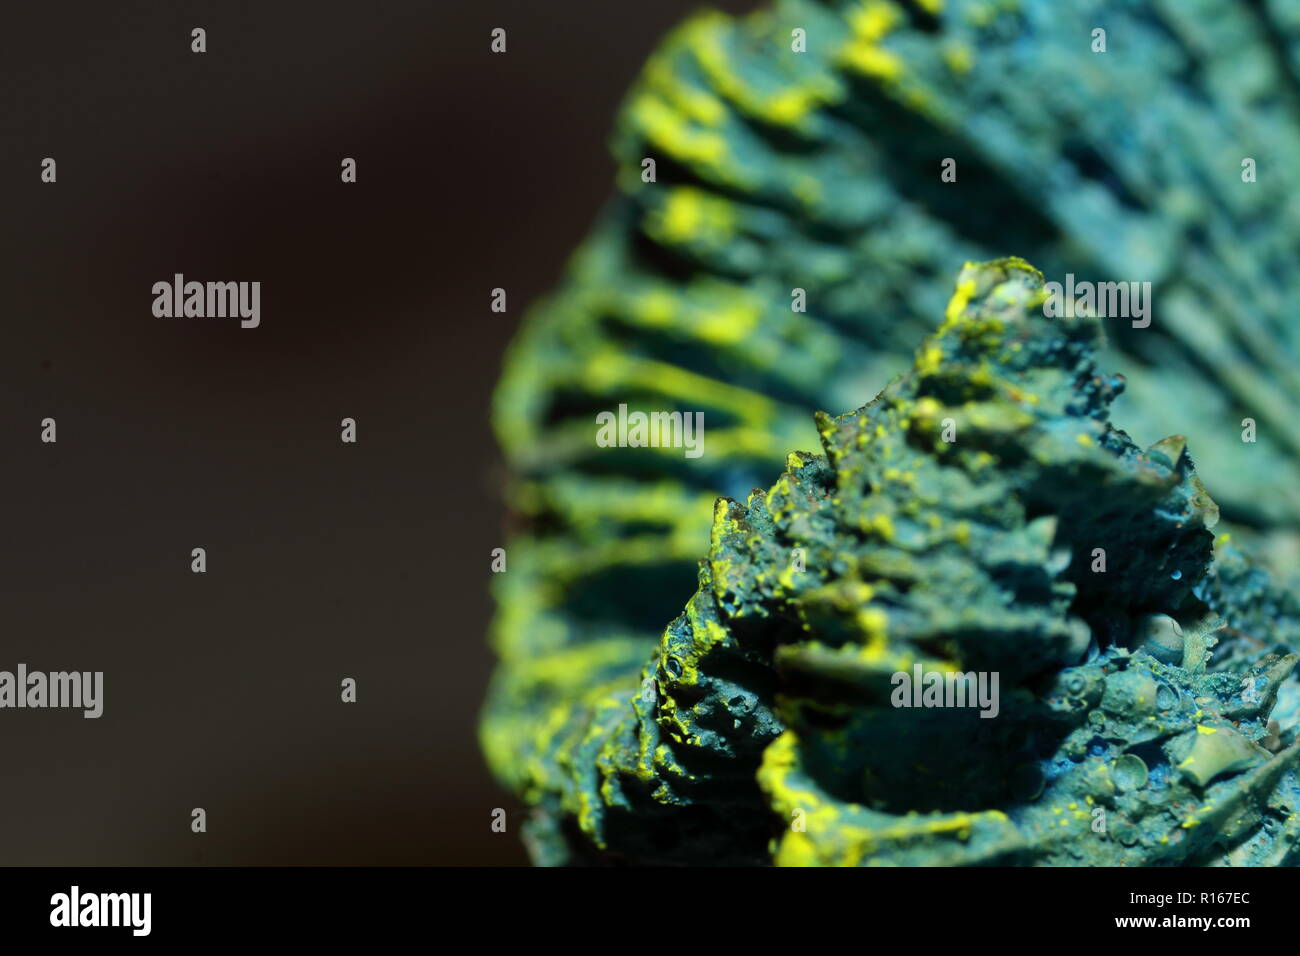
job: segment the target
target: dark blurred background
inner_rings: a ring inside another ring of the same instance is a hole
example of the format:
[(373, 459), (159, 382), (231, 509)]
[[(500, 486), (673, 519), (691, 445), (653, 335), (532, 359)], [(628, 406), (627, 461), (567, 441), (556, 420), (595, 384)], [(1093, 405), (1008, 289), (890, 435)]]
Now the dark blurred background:
[[(105, 671), (105, 716), (87, 721), (76, 711), (0, 710), (0, 864), (514, 864), (524, 862), (515, 807), (487, 775), (476, 741), (476, 719), (488, 675), (489, 551), (502, 542), (501, 464), (486, 416), (503, 349), (531, 300), (554, 284), (612, 186), (605, 140), (619, 99), (659, 37), (698, 3), (559, 0), (516, 2), (88, 2), (8, 5), (0, 15), (0, 183), (4, 343), (0, 351), (0, 477), (4, 503), (0, 574), (0, 669)], [(261, 281), (262, 327), (241, 330), (237, 319), (155, 319), (151, 286), (179, 272), (196, 281)], [(510, 809), (510, 834), (490, 832), (492, 808)], [(490, 289), (508, 289), (509, 314), (489, 311)], [(341, 418), (358, 420), (358, 444), (339, 442)], [(58, 444), (40, 443), (40, 420), (57, 418)], [(342, 678), (357, 678), (358, 704), (339, 702)], [(490, 30), (508, 29), (508, 53), (489, 52)], [(208, 573), (190, 573), (191, 548), (207, 548)], [(340, 183), (342, 158), (357, 159), (358, 183)], [(192, 808), (208, 811), (208, 833), (191, 833)], [(207, 53), (191, 53), (191, 29), (207, 29)], [(56, 158), (58, 183), (40, 182), (40, 162)], [(712, 3), (737, 12), (754, 3)]]

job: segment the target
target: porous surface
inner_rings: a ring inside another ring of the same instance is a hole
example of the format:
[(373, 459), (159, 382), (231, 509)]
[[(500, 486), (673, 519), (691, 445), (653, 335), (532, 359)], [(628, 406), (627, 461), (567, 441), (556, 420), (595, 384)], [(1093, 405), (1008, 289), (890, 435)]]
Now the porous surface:
[[(1105, 365), (1128, 380), (1115, 409), (1139, 444), (1184, 434), (1236, 540), (1259, 546), (1250, 560), (1221, 546), (1201, 600), (1217, 605), (1235, 642), (1215, 651), (1234, 666), (1291, 643), (1297, 617), (1290, 597), (1259, 565), (1258, 554), (1285, 554), (1287, 535), (1300, 523), (1297, 331), (1286, 310), (1297, 294), (1293, 239), (1300, 227), (1300, 99), (1300, 5), (1289, 0), (1106, 0), (785, 0), (744, 19), (705, 12), (681, 25), (651, 58), (620, 112), (612, 145), (619, 164), (618, 191), (557, 292), (530, 315), (506, 359), (494, 421), (515, 477), (509, 496), (519, 530), (507, 543), (511, 570), (497, 577), (493, 642), (501, 659), (482, 721), (490, 766), (577, 853), (596, 847), (588, 835), (604, 803), (579, 808), (586, 762), (612, 726), (625, 726), (627, 702), (662, 626), (691, 595), (715, 499), (766, 484), (789, 449), (816, 447), (813, 411), (855, 407), (908, 365), (918, 342), (935, 327), (962, 263), (1023, 254), (1055, 279), (1152, 282), (1151, 327), (1108, 319)], [(594, 414), (623, 405), (706, 414), (706, 454), (688, 459), (677, 449), (609, 449), (592, 442)], [(697, 809), (662, 824), (661, 844), (688, 834)], [(757, 835), (771, 816), (737, 810), (728, 825)], [(720, 845), (739, 845), (709, 818), (700, 825)], [(1284, 688), (1276, 712), (1294, 715), (1298, 697)], [(1091, 52), (1095, 28), (1107, 30), (1107, 53)], [(941, 181), (942, 159), (956, 160), (957, 182)], [(1245, 417), (1258, 423), (1258, 441), (1240, 440)], [(1243, 158), (1258, 164), (1257, 181), (1242, 182)], [(806, 31), (806, 52), (790, 49), (794, 29)], [(646, 157), (657, 162), (654, 182), (641, 177)], [(792, 291), (804, 292), (807, 311), (792, 310)]]
[[(1151, 864), (1171, 862), (1294, 863), (1300, 826), (1295, 728), (1268, 721), (1297, 658), (1284, 644), (1253, 645), (1225, 622), (1246, 623), (1260, 596), (1214, 567), (1216, 504), (1200, 483), (1184, 440), (1175, 435), (1144, 451), (1109, 423), (1109, 407), (1123, 383), (1094, 367), (1102, 329), (1096, 317), (1047, 318), (1041, 275), (1018, 259), (964, 269), (942, 326), (917, 352), (912, 367), (863, 408), (837, 418), (817, 416), (824, 454), (794, 452), (771, 490), (716, 502), (708, 557), (699, 565), (699, 587), (636, 678), (583, 687), (599, 670), (570, 659), (573, 702), (537, 728), (535, 779), (545, 816), (531, 830), (539, 860), (652, 862)], [(922, 670), (998, 674), (1000, 706), (991, 720), (974, 708), (894, 706), (893, 674)], [(1265, 580), (1252, 582), (1294, 619), (1294, 606)], [(1225, 645), (1227, 666), (1208, 666), (1218, 643)]]

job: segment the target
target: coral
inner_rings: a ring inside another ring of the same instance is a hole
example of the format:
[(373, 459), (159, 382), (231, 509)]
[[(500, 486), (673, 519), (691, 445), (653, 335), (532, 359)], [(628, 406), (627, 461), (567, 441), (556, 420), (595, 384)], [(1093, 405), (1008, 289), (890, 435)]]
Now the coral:
[[(913, 367), (857, 412), (817, 419), (825, 455), (795, 452), (770, 492), (718, 501), (697, 592), (667, 629), (639, 681), (581, 689), (601, 664), (567, 660), (575, 698), (535, 740), (548, 782), (563, 793), (534, 835), (547, 861), (571, 860), (571, 848), (637, 862), (709, 861), (850, 864), (1292, 862), (1300, 850), (1300, 784), (1295, 726), (1269, 728), (1269, 714), (1298, 657), (1243, 648), (1232, 668), (1208, 668), (1210, 653), (1243, 594), (1213, 571), (1215, 504), (1198, 479), (1184, 439), (1176, 435), (1143, 451), (1107, 420), (1122, 380), (1096, 372), (1093, 356), (1102, 336), (1096, 317), (1048, 318), (1041, 275), (1017, 259), (965, 268), (941, 329), (918, 349)], [(996, 675), (992, 708), (899, 706), (896, 675), (930, 672), (977, 675)]]
[[(1060, 673), (1084, 625), (1105, 649), (1089, 664), (1114, 674), (1181, 667), (1178, 642), (1212, 633), (1215, 667), (1242, 679), (1263, 660), (1297, 646), (1300, 611), (1291, 595), (1226, 539), (1271, 547), (1300, 522), (1295, 326), (1288, 324), (1299, 175), (1286, 158), (1300, 150), (1296, 85), (1300, 19), (1287, 2), (1011, 0), (788, 0), (742, 20), (704, 13), (682, 25), (653, 56), (621, 109), (614, 140), (619, 190), (558, 291), (531, 314), (511, 348), (496, 399), (495, 424), (515, 477), (509, 497), (522, 531), (509, 541), (510, 573), (497, 576), (493, 643), (501, 659), (484, 713), (482, 738), (493, 772), (537, 810), (535, 853), (543, 863), (590, 858), (767, 860), (776, 814), (755, 788), (756, 768), (782, 814), (795, 781), (841, 814), (853, 789), (806, 762), (829, 759), (803, 721), (829, 719), (792, 695), (783, 712), (773, 698), (788, 678), (813, 681), (835, 641), (803, 658), (769, 630), (729, 649), (726, 681), (755, 688), (737, 697), (737, 737), (710, 725), (697, 755), (660, 726), (661, 694), (676, 678), (642, 671), (662, 625), (690, 597), (717, 495), (742, 498), (776, 472), (785, 450), (815, 445), (814, 410), (852, 408), (905, 368), (945, 302), (960, 264), (1019, 252), (1057, 278), (1153, 282), (1151, 326), (1108, 320), (1105, 365), (1121, 373), (1075, 395), (1073, 384), (1033, 379), (1042, 399), (1110, 404), (1141, 444), (1184, 433), (1139, 455), (1089, 413), (1090, 429), (1039, 435), (1038, 480), (1080, 469), (1077, 487), (1032, 489), (1071, 520), (995, 535), (1009, 562), (1081, 542), (1091, 514), (1096, 534), (1131, 534), (1107, 551), (1106, 610), (1081, 552), (1052, 581), (1079, 589), (1050, 599), (1029, 588), (1023, 609), (1074, 630), (1040, 648), (1042, 673)], [(984, 435), (987, 475), (999, 488), (1025, 478), (998, 455), (999, 428), (1013, 444), (1027, 411), (1013, 402), (960, 403), (944, 388), (951, 366), (920, 353), (929, 389), (909, 420), (916, 428), (935, 403), (961, 405), (947, 467), (977, 468), (975, 436)], [(1186, 449), (1192, 448), (1225, 518), (1210, 566), (1210, 533), (1179, 535), (1177, 551), (1150, 550), (1157, 511), (1092, 511), (1109, 482), (1154, 494), (1161, 468), (1181, 479), (1164, 492), (1210, 524)], [(877, 807), (861, 793), (863, 812), (897, 813), (900, 808), (1007, 812), (1004, 837), (1041, 850), (996, 851), (1036, 862), (1070, 862), (994, 793), (925, 808), (908, 794), (925, 775), (871, 751)], [(623, 405), (706, 414), (707, 454), (689, 459), (676, 448), (599, 448), (592, 440), (594, 415)], [(881, 510), (864, 536), (902, 528), (912, 491), (863, 479), (859, 492)], [(848, 860), (849, 849), (816, 842), (811, 816), (806, 836), (783, 841), (780, 860)], [(1119, 777), (1134, 780), (1141, 759), (1154, 786), (1196, 789), (1186, 773), (1167, 775), (1150, 749), (1127, 755)], [(1076, 775), (1045, 776), (1042, 806), (1089, 808)], [(943, 601), (952, 614), (993, 612), (998, 591), (973, 589)], [(1172, 844), (1171, 859), (1202, 859), (1217, 823)], [(829, 463), (792, 467), (787, 485), (840, 479), (829, 447)], [(1278, 688), (1274, 717), (1289, 728), (1300, 710), (1294, 679)], [(866, 609), (880, 599), (827, 581), (834, 607)], [(1139, 813), (1098, 801), (1141, 833), (1131, 851), (1155, 860)], [(1014, 724), (1021, 678), (1007, 677), (1003, 715), (972, 726)], [(1181, 751), (1177, 760), (1227, 761), (1233, 747)], [(1135, 569), (1183, 576), (1142, 592)], [(1073, 741), (1066, 706), (1039, 721)], [(1223, 701), (1198, 676), (1179, 693)], [(925, 575), (972, 574), (975, 565), (943, 562)], [(1210, 790), (1260, 772), (1250, 768), (1208, 781)], [(1242, 418), (1259, 421), (1258, 442), (1240, 441)], [(885, 825), (841, 818), (840, 835)], [(1249, 832), (1266, 834), (1282, 818), (1274, 808)], [(1095, 27), (1107, 29), (1107, 53), (1088, 48)], [(687, 726), (698, 705), (690, 691), (677, 712)], [(956, 183), (940, 179), (943, 159), (956, 159)], [(1258, 164), (1258, 181), (1242, 181), (1244, 158)], [(1030, 760), (1000, 768), (1020, 782)], [(1254, 717), (1249, 733), (1280, 740)], [(792, 49), (792, 30), (805, 31), (805, 52)], [(1115, 656), (1142, 638), (1147, 653)], [(643, 178), (643, 159), (656, 160), (656, 179)]]

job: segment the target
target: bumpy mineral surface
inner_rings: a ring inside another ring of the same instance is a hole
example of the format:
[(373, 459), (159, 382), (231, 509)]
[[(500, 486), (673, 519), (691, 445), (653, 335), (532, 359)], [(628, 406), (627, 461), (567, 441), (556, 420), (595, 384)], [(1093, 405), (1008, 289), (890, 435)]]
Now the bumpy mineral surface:
[[(1293, 863), (1300, 852), (1300, 783), (1294, 714), (1269, 721), (1294, 666), (1295, 605), (1256, 570), (1218, 571), (1214, 559), (1217, 506), (1198, 479), (1184, 439), (1174, 435), (1143, 451), (1107, 420), (1123, 381), (1095, 370), (1102, 323), (1094, 317), (1048, 318), (1041, 275), (1018, 259), (965, 268), (942, 326), (916, 353), (913, 366), (858, 412), (817, 419), (824, 453), (794, 452), (771, 491), (716, 503), (708, 558), (699, 564), (699, 588), (633, 680), (596, 654), (555, 656), (543, 664), (571, 701), (536, 717), (533, 761), (521, 771), (544, 809), (530, 831), (539, 861), (969, 864)], [(900, 705), (897, 674), (969, 674), (994, 691), (991, 706)], [(1286, 634), (1250, 627), (1263, 602)]]
[[(1161, 668), (1180, 667), (1182, 648), (1212, 642), (1215, 667), (1243, 681), (1264, 656), (1297, 646), (1297, 606), (1258, 561), (1289, 572), (1300, 515), (1300, 337), (1288, 311), (1300, 292), (1293, 260), (1300, 215), (1300, 63), (1300, 3), (1289, 0), (780, 0), (745, 19), (705, 13), (681, 25), (650, 59), (619, 114), (614, 141), (619, 188), (559, 290), (530, 314), (510, 352), (496, 397), (495, 425), (513, 473), (508, 573), (496, 575), (493, 644), (501, 657), (481, 723), (484, 747), (496, 776), (538, 810), (534, 842), (537, 859), (768, 859), (775, 810), (755, 795), (753, 760), (779, 742), (791, 756), (787, 781), (808, 773), (808, 753), (777, 734), (803, 712), (754, 711), (745, 740), (727, 738), (681, 778), (628, 769), (628, 756), (650, 746), (638, 723), (662, 703), (640, 673), (664, 624), (691, 595), (717, 495), (742, 498), (777, 472), (788, 449), (816, 447), (813, 411), (854, 407), (910, 364), (917, 343), (936, 326), (961, 263), (1021, 253), (1058, 281), (1151, 282), (1149, 326), (1108, 319), (1105, 365), (1128, 381), (1114, 412), (1138, 445), (1182, 433), (1222, 511), (1213, 566), (1202, 578), (1172, 564), (1162, 587), (1189, 607), (1140, 607), (1136, 591), (1111, 610), (1077, 574), (1097, 559), (1071, 550), (1066, 580), (1081, 590), (1066, 602), (1107, 655), (1142, 644)], [(594, 415), (622, 406), (705, 415), (705, 454), (686, 458), (678, 448), (605, 448), (592, 441)], [(915, 752), (882, 764), (854, 749), (853, 761), (869, 767), (881, 796), (858, 803), (874, 812), (896, 812), (907, 785), (934, 798)], [(1079, 501), (1049, 538), (1078, 542), (1077, 520), (1116, 534), (1129, 512), (1085, 517), (1102, 490), (1078, 480)], [(1183, 441), (1169, 440), (1148, 450), (1144, 467), (1190, 473)], [(1011, 812), (994, 796), (982, 789), (927, 808)], [(1007, 676), (1002, 714), (972, 723), (976, 735), (1017, 721), (1017, 683)], [(1215, 825), (1187, 826), (1168, 852), (1188, 860)], [(1300, 710), (1293, 679), (1281, 687), (1272, 715), (1284, 729)], [(785, 860), (820, 844), (811, 825), (788, 835)], [(955, 415), (951, 455), (973, 454), (969, 423)], [(989, 595), (950, 594), (949, 613), (977, 613)], [(1007, 786), (1036, 787), (1027, 758), (1007, 768)], [(1096, 806), (1072, 798), (1059, 807), (1103, 825)], [(994, 446), (988, 485), (1013, 480)], [(1136, 573), (1100, 543), (1111, 578)], [(1150, 786), (1163, 782), (1151, 752), (1138, 751)], [(1064, 785), (1059, 774), (1039, 765), (1045, 795)], [(802, 673), (795, 658), (756, 674)], [(1200, 544), (1180, 538), (1177, 554), (1189, 558)], [(818, 775), (840, 759), (820, 750)], [(1016, 822), (1027, 842), (1046, 831)], [(1222, 539), (1250, 546), (1250, 562)], [(1036, 539), (1025, 528), (1000, 543)], [(917, 732), (932, 711), (912, 710)], [(1142, 823), (1134, 847), (1150, 851)], [(1060, 714), (1041, 725), (1065, 732)], [(1270, 810), (1258, 832), (1283, 819)], [(1024, 859), (1070, 862), (1045, 852)], [(1014, 427), (980, 417), (979, 428)], [(823, 574), (808, 553), (805, 574)], [(780, 794), (772, 768), (763, 785)]]

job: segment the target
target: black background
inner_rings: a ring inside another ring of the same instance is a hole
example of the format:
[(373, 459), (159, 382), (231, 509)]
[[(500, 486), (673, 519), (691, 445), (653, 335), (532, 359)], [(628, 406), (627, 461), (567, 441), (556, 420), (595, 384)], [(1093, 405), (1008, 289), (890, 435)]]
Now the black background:
[[(610, 190), (613, 169), (604, 145), (618, 101), (655, 42), (695, 4), (603, 2), (114, 2), (8, 4), (0, 16), (0, 250), (4, 343), (0, 351), (0, 481), (4, 504), (0, 574), (0, 669), (105, 671), (105, 716), (87, 721), (74, 711), (0, 710), (0, 864), (520, 864), (517, 809), (486, 774), (475, 727), (488, 671), (489, 552), (501, 542), (500, 465), (486, 415), (502, 351), (529, 301), (552, 286)], [(151, 286), (179, 272), (195, 280), (262, 282), (262, 327), (243, 330), (236, 319), (155, 319)], [(491, 810), (510, 808), (511, 833), (490, 832)], [(510, 313), (489, 312), (490, 289), (508, 289)], [(339, 420), (357, 419), (359, 444), (340, 443)], [(358, 679), (358, 704), (339, 702), (342, 678)], [(40, 443), (40, 420), (57, 418), (58, 444)], [(508, 29), (508, 53), (488, 51), (494, 26)], [(340, 183), (341, 158), (357, 159), (358, 183)], [(191, 548), (207, 549), (208, 573), (190, 573)], [(40, 182), (42, 158), (57, 159), (57, 184)], [(191, 28), (207, 29), (207, 53), (191, 53)], [(190, 832), (193, 807), (208, 811), (208, 833)]]

